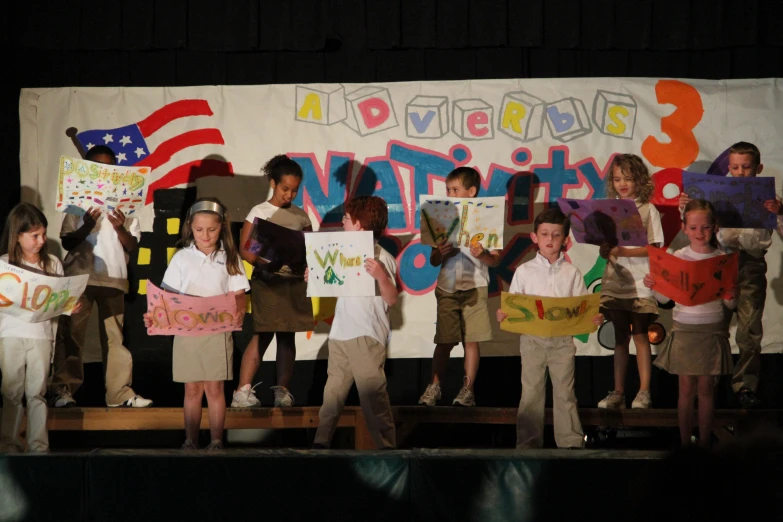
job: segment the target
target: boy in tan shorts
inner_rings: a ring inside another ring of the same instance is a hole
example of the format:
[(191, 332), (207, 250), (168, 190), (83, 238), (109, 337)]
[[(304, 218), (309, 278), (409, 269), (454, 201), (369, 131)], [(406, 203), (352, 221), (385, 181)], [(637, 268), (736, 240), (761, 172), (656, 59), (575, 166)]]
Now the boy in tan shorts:
[[(456, 248), (443, 239), (437, 247), (433, 247), (430, 257), (431, 265), (441, 267), (435, 292), (437, 301), (437, 318), (431, 382), (419, 400), (419, 404), (434, 406), (441, 397), (441, 383), (445, 375), (446, 366), (452, 349), (461, 342), (465, 351), (463, 386), (454, 401), (452, 405), (470, 407), (475, 406), (474, 385), (480, 358), (479, 343), (491, 340), (492, 330), (487, 306), (489, 277), (488, 267), (497, 266), (500, 260), (500, 250), (486, 250), (480, 245)], [(478, 195), (481, 179), (479, 173), (471, 167), (459, 167), (448, 174), (446, 180), (447, 196), (458, 198), (472, 198)]]

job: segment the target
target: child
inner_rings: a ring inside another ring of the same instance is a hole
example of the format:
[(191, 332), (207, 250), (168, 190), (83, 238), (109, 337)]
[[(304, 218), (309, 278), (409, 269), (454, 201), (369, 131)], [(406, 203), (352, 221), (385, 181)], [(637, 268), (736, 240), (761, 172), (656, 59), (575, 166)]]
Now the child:
[[(630, 336), (633, 335), (640, 381), (640, 389), (632, 403), (633, 409), (646, 409), (651, 407), (650, 391), (651, 351), (648, 335), (648, 327), (657, 317), (657, 304), (650, 290), (643, 285), (643, 278), (649, 271), (649, 262), (646, 247), (624, 247), (605, 244), (600, 247), (600, 255), (608, 260), (602, 277), (601, 306), (603, 314), (613, 323), (615, 335), (614, 368), (614, 390), (605, 398), (598, 403), (598, 408), (625, 409), (625, 382), (629, 353)], [(659, 211), (649, 202), (653, 189), (650, 174), (642, 159), (633, 154), (618, 154), (612, 161), (607, 179), (607, 197), (634, 200), (647, 230), (648, 243), (660, 247), (664, 240)]]
[[(545, 392), (547, 368), (552, 382), (554, 406), (554, 431), (556, 443), (559, 448), (584, 448), (584, 437), (578, 413), (576, 397), (574, 391), (574, 374), (576, 347), (571, 336), (544, 338), (528, 335), (521, 335), (520, 342), (522, 390), (517, 419), (517, 449), (539, 448), (543, 447), (543, 435), (545, 415)], [(515, 294), (524, 294), (551, 297), (568, 297), (588, 294), (582, 275), (578, 269), (566, 260), (562, 251), (570, 229), (569, 219), (557, 208), (548, 208), (535, 218), (533, 231), (530, 236), (538, 251), (535, 258), (521, 265), (516, 270), (508, 292)], [(498, 322), (505, 320), (508, 315), (498, 308), (496, 315)], [(604, 319), (599, 315), (594, 319), (600, 323)]]
[[(738, 296), (736, 342), (740, 353), (731, 382), (741, 406), (746, 409), (759, 406), (761, 402), (756, 395), (760, 369), (761, 340), (763, 335), (762, 320), (766, 297), (767, 288), (765, 255), (772, 242), (771, 230), (759, 229), (735, 229), (725, 228), (718, 231), (717, 238), (724, 250), (731, 251), (739, 251)], [(731, 146), (729, 153), (729, 173), (734, 177), (755, 177), (764, 170), (760, 160), (760, 151), (755, 145), (745, 142), (738, 142)], [(767, 200), (764, 204), (768, 211), (781, 215), (781, 205), (779, 200)], [(679, 207), (681, 212), (690, 200), (687, 194), (683, 193), (680, 197)], [(727, 311), (726, 318), (729, 323), (733, 312)], [(778, 218), (779, 227), (782, 221)]]
[[(97, 303), (99, 318), (99, 336), (103, 354), (106, 404), (110, 407), (149, 407), (153, 402), (138, 395), (132, 390), (132, 355), (123, 344), (123, 333), (125, 294), (128, 289), (127, 270), (128, 254), (136, 249), (141, 235), (137, 218), (127, 218), (119, 209), (102, 214), (101, 209), (91, 208), (80, 218), (71, 214), (65, 214), (60, 235), (63, 246), (68, 252), (64, 261), (65, 276), (89, 274), (88, 286), (80, 299), (81, 310), (69, 317), (63, 316), (58, 328), (53, 365), (52, 393), (54, 407), (69, 407), (75, 405), (73, 395), (83, 382), (84, 374), (82, 355), (93, 304)], [(110, 165), (116, 164), (115, 154), (108, 146), (99, 145), (91, 148), (85, 156), (87, 160)]]
[[(2, 374), (2, 391), (3, 403), (0, 433), (0, 452), (17, 452), (23, 450), (23, 441), (18, 437), (24, 413), (22, 398), (26, 396), (27, 414), (27, 441), (28, 451), (36, 453), (49, 453), (49, 444), (46, 424), (47, 408), (45, 393), (53, 346), (52, 321), (29, 323), (7, 314), (0, 313), (0, 370)], [(39, 209), (27, 203), (21, 203), (12, 209), (7, 219), (0, 243), (0, 260), (19, 267), (52, 275), (64, 275), (61, 263), (55, 256), (48, 254), (46, 231), (48, 221)], [(73, 311), (78, 312), (78, 302)]]
[(294, 398), (288, 388), (293, 375), (296, 353), (295, 332), (305, 332), (313, 329), (312, 301), (306, 294), (306, 284), (303, 279), (304, 267), (281, 266), (277, 263), (268, 263), (244, 249), (252, 230), (254, 219), (260, 218), (292, 230), (311, 231), (312, 225), (307, 213), (292, 203), (296, 196), (303, 177), (301, 167), (285, 155), (278, 155), (269, 160), (262, 169), (269, 179), (272, 195), (269, 200), (252, 208), (248, 215), (241, 231), (240, 252), (244, 260), (253, 266), (251, 286), (252, 311), (255, 334), (245, 350), (240, 367), (239, 387), (234, 393), (231, 407), (255, 407), (260, 405), (251, 384), (266, 350), (274, 337), (277, 342), (276, 371), (277, 375), (277, 386), (273, 386), (275, 407), (289, 407), (294, 405)]
[[(245, 311), (245, 292), (250, 289), (245, 271), (231, 235), (230, 224), (225, 207), (215, 198), (200, 198), (191, 207), (182, 229), (182, 237), (178, 244), (179, 249), (170, 261), (162, 282), (162, 288), (182, 294), (203, 297), (222, 295), (231, 292), (235, 293), (237, 310), (235, 326), (242, 327)], [(202, 397), (206, 394), (209, 414), (211, 441), (206, 450), (222, 450), (222, 438), (226, 407), (223, 381), (233, 379), (233, 344), (231, 332), (195, 337), (174, 336), (173, 351), (173, 380), (185, 383), (184, 411), (186, 439), (181, 449), (196, 450), (202, 413)], [(145, 313), (145, 324), (148, 328), (152, 319)]]
[(398, 294), (395, 280), (396, 260), (376, 242), (387, 226), (388, 214), (386, 203), (380, 198), (373, 196), (355, 197), (346, 203), (343, 223), (346, 231), (372, 231), (376, 243), (374, 259), (365, 260), (365, 269), (376, 281), (376, 297), (341, 297), (337, 299), (334, 318), (329, 337), (328, 377), (324, 391), (324, 401), (319, 413), (319, 426), (312, 446), (317, 449), (328, 448), (352, 384), (356, 383), (361, 406), (372, 438), (379, 449), (390, 449), (396, 446), (396, 435), (386, 383), (384, 366), (390, 333), (389, 308), (396, 303)]
[[(699, 445), (708, 448), (712, 431), (714, 407), (714, 376), (731, 373), (733, 368), (727, 325), (724, 320), (723, 304), (731, 308), (736, 304), (732, 297), (731, 301), (718, 299), (705, 304), (690, 306), (676, 304), (673, 311), (673, 330), (667, 342), (657, 356), (654, 364), (662, 369), (679, 376), (678, 416), (682, 446), (690, 444), (693, 425), (694, 399), (698, 392)], [(682, 227), (691, 245), (673, 253), (679, 258), (694, 261), (724, 255), (717, 247), (716, 233), (718, 229), (713, 204), (703, 200), (691, 200), (685, 207)], [(652, 274), (644, 276), (644, 286), (654, 289), (656, 280)], [(734, 294), (735, 290), (731, 288), (730, 295)]]
[[(455, 248), (445, 239), (431, 250), (430, 261), (432, 265), (441, 267), (435, 292), (437, 303), (437, 318), (431, 382), (419, 400), (419, 404), (434, 406), (441, 397), (441, 383), (445, 376), (446, 367), (451, 351), (457, 343), (462, 342), (464, 349), (464, 370), (463, 385), (452, 405), (470, 407), (475, 406), (474, 386), (480, 359), (479, 343), (491, 340), (492, 332), (487, 305), (489, 280), (488, 267), (497, 266), (500, 260), (500, 250), (486, 250), (480, 245)], [(446, 179), (447, 196), (459, 198), (472, 198), (478, 195), (481, 179), (479, 173), (471, 167), (460, 167), (449, 173)]]

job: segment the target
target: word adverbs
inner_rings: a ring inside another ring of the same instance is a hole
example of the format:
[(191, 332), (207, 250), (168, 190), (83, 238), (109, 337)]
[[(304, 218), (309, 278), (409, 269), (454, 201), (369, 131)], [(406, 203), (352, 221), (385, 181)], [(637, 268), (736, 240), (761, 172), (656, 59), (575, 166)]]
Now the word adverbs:
[(445, 240), (459, 247), (467, 247), (479, 245), (488, 250), (502, 249), (505, 218), (505, 197), (469, 198), (440, 198), (422, 194), (420, 201), (421, 220), (420, 221), (421, 243), (425, 245), (436, 246)]
[(712, 203), (716, 209), (718, 225), (724, 228), (742, 228), (775, 229), (777, 221), (776, 215), (764, 208), (764, 201), (775, 199), (775, 179), (770, 177), (731, 177), (702, 174), (684, 171), (682, 175), (683, 191), (692, 199), (703, 199)]
[(365, 260), (374, 258), (374, 242), (372, 232), (366, 231), (356, 232), (311, 232), (305, 234), (306, 255), (309, 272), (307, 292), (308, 297), (367, 297), (375, 295), (375, 281), (366, 271), (364, 267)]
[(599, 313), (600, 297), (599, 293), (570, 297), (543, 297), (539, 296), (514, 294), (501, 292), (501, 310), (509, 316), (499, 325), (502, 330), (525, 335), (532, 335), (546, 338), (564, 336), (572, 336), (596, 332), (597, 326), (592, 322), (595, 315)]
[(147, 313), (151, 316), (152, 324), (147, 330), (148, 335), (202, 336), (239, 330), (233, 323), (237, 312), (235, 295), (231, 293), (208, 297), (199, 297), (180, 294), (164, 291), (148, 281), (147, 288)]
[(557, 198), (557, 202), (561, 210), (569, 219), (574, 238), (578, 243), (599, 245), (606, 244), (617, 246), (644, 246), (648, 244), (647, 231), (634, 201), (619, 199), (608, 199), (582, 200), (566, 198)]
[(131, 215), (143, 208), (148, 193), (150, 167), (127, 167), (107, 165), (61, 155), (59, 166), (56, 202), (57, 211), (81, 215), (91, 207), (103, 210), (120, 210), (127, 215)]
[(47, 320), (59, 315), (70, 315), (79, 298), (86, 288), (89, 276), (83, 275), (66, 277), (50, 276), (31, 271), (0, 261), (0, 312), (14, 316), (24, 321), (33, 323)]
[(658, 248), (648, 246), (650, 272), (655, 278), (654, 290), (677, 303), (687, 306), (703, 304), (723, 298), (728, 298), (737, 285), (738, 269), (738, 253), (717, 256), (703, 260), (693, 261), (679, 258)]

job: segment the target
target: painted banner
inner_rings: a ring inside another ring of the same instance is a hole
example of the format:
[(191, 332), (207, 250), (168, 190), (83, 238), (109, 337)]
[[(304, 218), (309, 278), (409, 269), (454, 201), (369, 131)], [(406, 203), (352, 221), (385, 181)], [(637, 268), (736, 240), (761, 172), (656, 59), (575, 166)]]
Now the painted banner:
[(564, 198), (558, 198), (557, 202), (560, 208), (570, 219), (571, 230), (577, 242), (596, 245), (609, 244), (623, 246), (644, 246), (648, 244), (647, 231), (634, 201), (625, 199), (611, 199), (580, 200)]
[(304, 235), (302, 231), (291, 230), (261, 218), (255, 218), (251, 233), (245, 245), (245, 250), (271, 263), (279, 263), (292, 267), (302, 267), (293, 271), (302, 274), (306, 261)]
[(546, 338), (564, 336), (573, 336), (595, 332), (598, 328), (593, 322), (593, 317), (599, 313), (600, 299), (600, 293), (595, 293), (582, 296), (566, 297), (561, 298), (514, 294), (502, 292), (500, 300), (502, 311), (509, 316), (500, 323), (501, 329), (509, 332)]
[(775, 179), (768, 177), (730, 177), (718, 176), (688, 172), (682, 172), (683, 191), (693, 199), (704, 199), (711, 202), (715, 207), (717, 214), (718, 226), (726, 228), (744, 228), (775, 229), (777, 220), (777, 216), (764, 208), (764, 201), (775, 199)]
[(166, 291), (149, 282), (147, 282), (147, 312), (151, 318), (152, 324), (147, 330), (148, 335), (204, 336), (241, 329), (234, 326), (234, 321), (237, 311), (235, 293), (228, 293), (223, 295), (207, 297), (190, 296)]
[(648, 246), (650, 273), (655, 276), (656, 281), (654, 290), (680, 304), (690, 306), (702, 304), (728, 297), (728, 292), (736, 288), (738, 273), (738, 253), (713, 257), (708, 259), (693, 261), (682, 259), (670, 254), (659, 248)]
[(503, 249), (503, 235), (505, 216), (505, 197), (479, 198), (435, 198), (423, 194), (420, 198), (421, 221), (420, 219), (421, 244), (435, 246), (445, 239), (459, 247), (468, 247), (478, 243), (487, 250)]
[[(580, 201), (605, 199), (613, 155), (626, 152), (639, 156), (650, 170), (653, 186), (651, 201), (661, 213), (666, 248), (681, 239), (678, 203), (684, 171), (701, 172), (720, 180), (728, 174), (728, 149), (739, 140), (757, 144), (764, 159), (764, 176), (773, 178), (779, 191), (783, 182), (783, 148), (779, 144), (783, 125), (783, 95), (778, 78), (720, 81), (643, 78), (552, 79), (510, 79), (354, 84), (346, 83), (283, 85), (172, 87), (86, 87), (22, 89), (20, 99), (20, 164), (24, 198), (42, 208), (53, 232), (58, 230), (63, 216), (57, 212), (56, 190), (59, 157), (79, 155), (67, 130), (75, 127), (80, 148), (99, 143), (111, 147), (121, 160), (118, 166), (150, 167), (145, 206), (135, 214), (144, 232), (139, 250), (132, 255), (130, 289), (144, 291), (144, 283), (162, 276), (178, 224), (193, 194), (167, 193), (168, 189), (191, 187), (197, 197), (218, 196), (237, 222), (269, 197), (269, 180), (258, 171), (273, 156), (285, 153), (301, 167), (304, 176), (292, 204), (306, 211), (316, 231), (342, 230), (345, 201), (355, 196), (376, 195), (388, 204), (388, 227), (379, 244), (397, 259), (400, 297), (391, 311), (392, 333), (387, 353), (390, 358), (432, 357), (437, 308), (434, 293), (441, 268), (429, 263), (431, 249), (422, 233), (421, 197), (447, 198), (445, 179), (454, 168), (470, 166), (480, 173), (479, 198), (505, 198), (499, 264), (488, 269), (488, 308), (496, 311), (518, 265), (536, 255), (530, 236), (536, 215), (562, 198)], [(775, 231), (767, 257), (769, 283), (764, 311), (762, 352), (783, 353), (783, 303), (776, 288), (783, 270), (783, 240)], [(605, 261), (598, 254), (598, 246), (569, 240), (565, 255), (583, 273), (589, 293), (600, 285)], [(321, 307), (313, 333), (297, 333), (297, 359), (324, 357), (331, 307)], [(482, 356), (508, 356), (518, 354), (518, 338), (494, 325), (493, 340), (482, 344)], [(576, 339), (578, 355), (610, 355), (591, 333)], [(128, 314), (143, 313), (142, 301), (130, 294)], [(671, 311), (662, 309), (659, 320), (665, 329), (671, 328)], [(267, 361), (275, 358), (275, 344), (264, 354)], [(461, 346), (452, 355), (461, 356)]]
[(364, 267), (365, 259), (374, 259), (374, 241), (372, 232), (366, 231), (357, 232), (311, 232), (305, 234), (306, 253), (309, 272), (307, 295), (313, 297), (340, 297), (344, 296), (359, 297), (375, 295), (375, 281), (366, 271)]
[(83, 275), (66, 277), (50, 276), (30, 271), (0, 260), (0, 312), (14, 316), (24, 321), (33, 323), (45, 321), (59, 315), (70, 315), (79, 298), (86, 288), (89, 276)]
[(113, 166), (61, 155), (59, 164), (56, 203), (56, 210), (81, 215), (91, 207), (103, 210), (120, 210), (126, 215), (132, 215), (143, 208), (148, 190), (148, 175), (152, 169), (148, 167), (133, 167)]

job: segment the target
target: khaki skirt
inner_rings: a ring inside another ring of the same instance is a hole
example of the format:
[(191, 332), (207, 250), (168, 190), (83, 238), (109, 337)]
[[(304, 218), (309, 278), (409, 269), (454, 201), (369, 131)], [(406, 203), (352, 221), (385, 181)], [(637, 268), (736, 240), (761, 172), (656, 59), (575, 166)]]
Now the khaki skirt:
[(233, 340), (230, 332), (225, 332), (204, 336), (187, 337), (183, 336), (175, 336), (173, 344), (173, 381), (180, 382), (224, 381), (233, 379)]
[(734, 371), (728, 332), (723, 321), (711, 324), (685, 324), (674, 321), (673, 329), (654, 361), (654, 365), (672, 374), (693, 376), (730, 374)]
[(289, 278), (278, 277), (267, 280), (257, 279), (251, 279), (251, 291), (252, 313), (255, 332), (306, 332), (314, 329), (314, 322), (311, 298), (307, 296), (307, 284), (302, 278)]
[(657, 302), (653, 297), (643, 298), (639, 297), (633, 298), (619, 298), (601, 293), (600, 302), (601, 313), (604, 313), (604, 310), (621, 310), (636, 313), (644, 313), (653, 314), (658, 317), (658, 309)]

